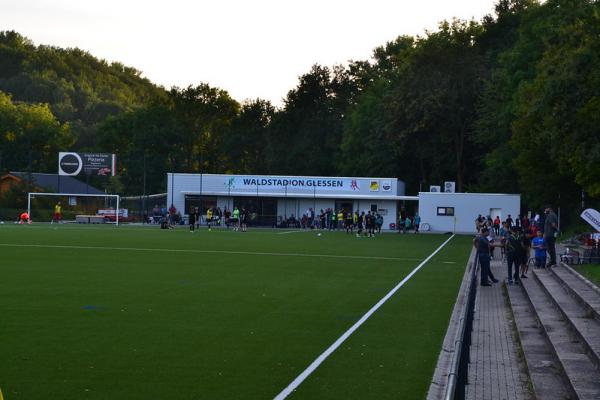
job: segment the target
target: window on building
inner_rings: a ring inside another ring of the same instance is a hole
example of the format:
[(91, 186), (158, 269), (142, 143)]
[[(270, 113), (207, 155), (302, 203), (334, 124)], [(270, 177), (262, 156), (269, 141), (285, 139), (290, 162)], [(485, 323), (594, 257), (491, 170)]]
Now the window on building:
[(455, 211), (454, 207), (437, 207), (437, 215), (440, 216), (453, 216), (455, 215)]

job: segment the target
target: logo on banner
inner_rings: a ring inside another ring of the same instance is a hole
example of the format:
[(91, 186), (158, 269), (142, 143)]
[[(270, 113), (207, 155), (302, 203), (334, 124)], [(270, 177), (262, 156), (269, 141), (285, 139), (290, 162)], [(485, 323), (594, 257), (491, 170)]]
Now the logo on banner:
[(225, 184), (229, 190), (235, 187), (235, 177), (230, 177)]
[(581, 217), (599, 232), (600, 232), (600, 214), (597, 210), (593, 209), (587, 209), (582, 212)]
[(83, 163), (82, 159), (79, 154), (70, 152), (59, 153), (59, 175), (78, 175), (81, 171), (83, 167)]
[(360, 188), (359, 188), (357, 180), (353, 179), (352, 181), (351, 179), (351, 184), (350, 186), (353, 191), (360, 190)]
[(382, 181), (382, 183), (381, 188), (382, 186), (382, 191), (387, 191), (385, 192), (391, 191), (392, 188), (391, 181), (387, 180), (386, 181)]
[(378, 180), (371, 180), (370, 183), (370, 191), (379, 191), (379, 187), (380, 185)]

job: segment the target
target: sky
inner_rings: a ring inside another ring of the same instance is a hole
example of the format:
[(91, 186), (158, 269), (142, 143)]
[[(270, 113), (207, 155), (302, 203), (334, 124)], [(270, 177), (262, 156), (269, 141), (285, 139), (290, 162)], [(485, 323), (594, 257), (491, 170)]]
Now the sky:
[(144, 77), (167, 88), (174, 86), (183, 87), (205, 83), (227, 90), (232, 97), (239, 101), (258, 98), (267, 99), (279, 106), (288, 91), (297, 85), (299, 76), (309, 71), (313, 64), (329, 66), (346, 63), (350, 60), (365, 60), (370, 58), (374, 48), (403, 35), (424, 35), (426, 30), (435, 30), (441, 20), (454, 18), (480, 20), (484, 15), (492, 13), (496, 0), (319, 0), (232, 0), (212, 1), (196, 0), (0, 0), (0, 30), (14, 30), (31, 39), (34, 43), (64, 47), (78, 47), (110, 62), (117, 61), (142, 71)]

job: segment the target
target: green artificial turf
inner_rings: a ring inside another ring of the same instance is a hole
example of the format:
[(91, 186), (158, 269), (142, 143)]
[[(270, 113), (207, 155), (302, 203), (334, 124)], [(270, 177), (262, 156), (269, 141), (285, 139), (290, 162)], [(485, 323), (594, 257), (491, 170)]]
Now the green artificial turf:
[[(276, 395), (405, 276), (449, 236), (387, 234), (374, 238), (358, 238), (342, 233), (293, 232), (289, 234), (268, 230), (255, 230), (246, 233), (214, 230), (189, 233), (185, 228), (164, 232), (157, 228), (36, 225), (28, 226), (0, 225), (0, 294), (0, 355), (0, 386), (6, 399), (269, 399)], [(470, 249), (470, 237), (455, 237), (337, 350), (289, 397), (295, 399), (355, 398), (359, 399), (424, 398), (428, 387)]]
[(583, 264), (578, 266), (577, 264), (576, 269), (585, 276), (591, 281), (595, 283), (596, 285), (600, 286), (600, 264)]

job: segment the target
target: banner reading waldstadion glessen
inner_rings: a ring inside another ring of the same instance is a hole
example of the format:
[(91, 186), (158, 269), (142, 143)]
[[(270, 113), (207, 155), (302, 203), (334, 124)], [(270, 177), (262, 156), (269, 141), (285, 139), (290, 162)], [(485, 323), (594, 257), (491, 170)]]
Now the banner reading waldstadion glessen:
[(75, 176), (81, 174), (104, 176), (115, 176), (116, 172), (116, 158), (115, 154), (103, 153), (86, 153), (64, 152), (60, 152), (58, 160), (58, 171), (59, 175), (64, 175)]
[[(391, 180), (374, 180), (366, 178), (338, 178), (316, 177), (297, 177), (269, 176), (265, 177), (255, 176), (236, 176), (228, 178), (226, 184), (230, 190), (256, 190), (283, 189), (295, 191), (339, 191), (360, 192), (363, 187), (365, 191), (371, 183), (371, 191), (379, 191), (381, 185), (381, 191), (390, 193), (392, 189)], [(373, 184), (376, 184), (376, 189), (373, 189)]]

